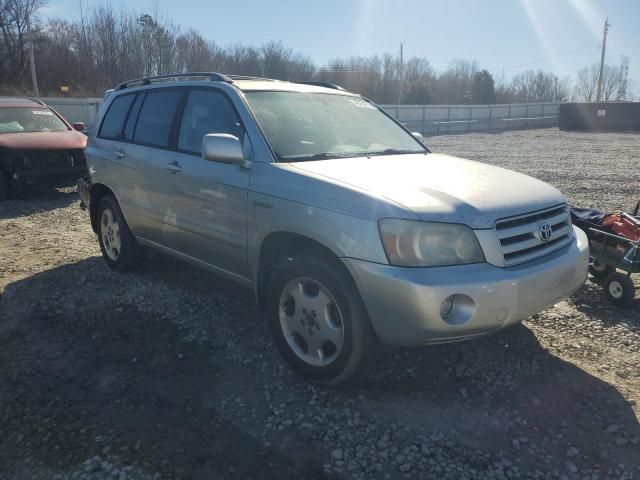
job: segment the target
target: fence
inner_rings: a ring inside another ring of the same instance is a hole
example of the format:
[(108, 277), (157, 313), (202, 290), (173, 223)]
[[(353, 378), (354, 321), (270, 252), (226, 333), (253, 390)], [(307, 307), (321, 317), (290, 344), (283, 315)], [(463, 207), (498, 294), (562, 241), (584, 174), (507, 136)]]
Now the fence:
[[(419, 131), (425, 135), (511, 129), (553, 127), (558, 125), (559, 103), (537, 103), (531, 104), (484, 105), (381, 105), (387, 112), (413, 131)], [(98, 98), (53, 98), (42, 98), (71, 122), (81, 121), (88, 125), (93, 123), (102, 99)]]
[(412, 131), (418, 131), (425, 135), (435, 135), (439, 134), (512, 129), (553, 127), (558, 125), (559, 103), (536, 103), (531, 104), (471, 105), (382, 105), (382, 108)]
[(92, 124), (96, 116), (99, 107), (102, 101), (102, 98), (71, 98), (45, 97), (42, 100), (65, 117), (70, 122), (84, 122), (87, 126)]
[(600, 102), (596, 103), (568, 103), (564, 104), (560, 107), (559, 118), (559, 128), (565, 130), (592, 131), (640, 131), (640, 102)]

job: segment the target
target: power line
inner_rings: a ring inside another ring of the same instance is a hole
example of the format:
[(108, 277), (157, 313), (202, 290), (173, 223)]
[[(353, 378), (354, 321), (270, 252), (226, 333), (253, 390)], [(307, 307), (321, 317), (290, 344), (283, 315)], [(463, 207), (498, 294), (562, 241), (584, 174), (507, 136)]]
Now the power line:
[(519, 68), (548, 62), (553, 60), (579, 52), (586, 49), (591, 48), (600, 44), (600, 42), (594, 42), (587, 45), (580, 47), (576, 49), (565, 52), (558, 55), (541, 60), (536, 61), (528, 63), (514, 65), (508, 66), (503, 68), (503, 70), (507, 70), (515, 68)]

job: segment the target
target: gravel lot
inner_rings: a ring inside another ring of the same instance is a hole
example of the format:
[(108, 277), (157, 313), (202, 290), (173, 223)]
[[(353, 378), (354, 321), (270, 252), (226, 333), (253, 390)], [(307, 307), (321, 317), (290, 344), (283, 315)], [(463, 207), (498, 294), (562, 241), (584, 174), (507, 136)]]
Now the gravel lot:
[[(578, 294), (523, 324), (490, 337), (466, 343), (386, 352), (368, 375), (342, 391), (318, 389), (300, 381), (281, 364), (253, 302), (251, 293), (209, 274), (152, 252), (141, 269), (124, 275), (110, 271), (99, 256), (98, 244), (73, 190), (38, 191), (0, 206), (0, 479), (187, 479), (258, 478), (262, 479), (515, 478), (640, 478), (640, 297), (630, 311), (608, 305), (599, 286), (590, 281)], [(504, 166), (536, 176), (559, 187), (574, 205), (627, 210), (640, 194), (640, 134), (577, 134), (548, 130), (432, 137), (427, 140), (432, 149)]]

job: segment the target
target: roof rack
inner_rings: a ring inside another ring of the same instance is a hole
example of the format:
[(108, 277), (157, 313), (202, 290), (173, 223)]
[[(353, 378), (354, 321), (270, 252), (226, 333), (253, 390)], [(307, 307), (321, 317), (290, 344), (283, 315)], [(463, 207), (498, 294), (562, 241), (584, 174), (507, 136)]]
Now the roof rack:
[(302, 82), (294, 82), (296, 83), (310, 85), (323, 87), (333, 89), (345, 91), (347, 90), (338, 85), (331, 83), (327, 82), (313, 81), (304, 81)]
[(262, 77), (255, 76), (239, 75), (227, 75), (230, 79), (235, 80), (248, 80), (269, 81), (280, 81), (280, 80)]
[(228, 76), (214, 72), (188, 72), (184, 73), (178, 73), (144, 77), (126, 81), (121, 83), (116, 86), (115, 90), (122, 90), (136, 84), (143, 85), (148, 85), (154, 82), (170, 79), (194, 78), (207, 79), (211, 81), (216, 81), (228, 83), (233, 83), (233, 80)]

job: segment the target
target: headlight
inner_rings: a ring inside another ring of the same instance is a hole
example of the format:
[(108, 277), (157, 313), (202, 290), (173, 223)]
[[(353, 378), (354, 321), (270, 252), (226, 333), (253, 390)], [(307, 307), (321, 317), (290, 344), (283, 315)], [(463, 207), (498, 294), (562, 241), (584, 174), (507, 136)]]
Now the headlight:
[(390, 264), (398, 266), (441, 266), (466, 264), (484, 262), (484, 256), (475, 234), (469, 227), (459, 224), (437, 223), (395, 219), (382, 219), (378, 224), (383, 245)]

